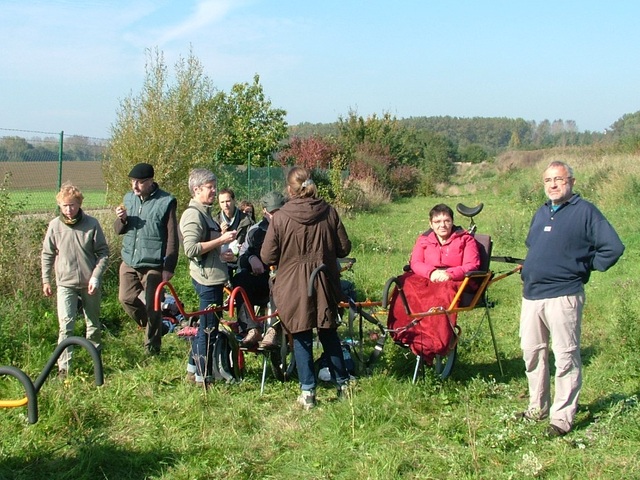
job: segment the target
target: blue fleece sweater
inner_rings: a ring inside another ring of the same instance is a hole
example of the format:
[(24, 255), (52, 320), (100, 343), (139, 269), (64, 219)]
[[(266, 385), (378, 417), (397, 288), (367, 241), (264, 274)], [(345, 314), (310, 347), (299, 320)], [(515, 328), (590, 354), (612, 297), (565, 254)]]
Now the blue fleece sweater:
[(624, 246), (614, 229), (599, 210), (591, 203), (574, 194), (571, 199), (554, 212), (549, 201), (539, 209), (533, 217), (525, 244), (529, 248), (522, 270), (522, 278), (524, 282), (523, 297), (532, 300), (578, 294), (583, 291), (583, 285), (587, 283), (592, 270), (605, 271), (616, 263), (624, 251)]

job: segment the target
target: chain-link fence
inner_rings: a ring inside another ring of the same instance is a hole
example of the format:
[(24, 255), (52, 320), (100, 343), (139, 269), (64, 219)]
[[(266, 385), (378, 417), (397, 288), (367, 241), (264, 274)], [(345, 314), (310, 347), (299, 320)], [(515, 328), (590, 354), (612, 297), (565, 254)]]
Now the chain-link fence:
[[(55, 196), (63, 182), (71, 182), (81, 189), (85, 198), (83, 207), (88, 210), (102, 209), (111, 207), (107, 201), (107, 188), (102, 172), (102, 163), (105, 159), (105, 151), (108, 140), (78, 136), (65, 136), (63, 132), (57, 133), (4, 129), (0, 129), (0, 187), (8, 193), (11, 204), (18, 211), (26, 213), (55, 213), (56, 207)], [(284, 191), (286, 170), (280, 167), (254, 167), (248, 165), (214, 165), (213, 169), (217, 176), (219, 188), (230, 187), (235, 191), (237, 201), (247, 200), (255, 204), (259, 210), (258, 200), (270, 190)], [(184, 184), (186, 190), (188, 179), (185, 178)]]

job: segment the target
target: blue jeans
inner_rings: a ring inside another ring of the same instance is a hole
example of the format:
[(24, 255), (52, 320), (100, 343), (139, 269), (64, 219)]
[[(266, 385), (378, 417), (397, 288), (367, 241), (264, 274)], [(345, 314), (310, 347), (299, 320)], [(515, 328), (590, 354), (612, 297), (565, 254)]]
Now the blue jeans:
[[(315, 389), (317, 381), (316, 380), (313, 356), (313, 330), (306, 331), (293, 334), (293, 340), (294, 354), (299, 381), (302, 390), (306, 391)], [(345, 364), (339, 337), (337, 333), (337, 329), (318, 329), (318, 337), (325, 353), (329, 360), (329, 368), (332, 378), (338, 386), (348, 383), (349, 377)]]
[[(189, 360), (189, 364), (192, 368), (195, 367), (196, 381), (203, 381), (204, 377), (212, 375), (212, 362), (213, 346), (217, 337), (220, 314), (219, 312), (211, 312), (200, 315), (200, 319), (197, 333), (195, 337), (192, 341), (192, 350)], [(223, 300), (223, 285), (203, 285), (192, 279), (192, 283), (199, 298), (199, 310), (204, 310), (211, 305), (221, 305)]]

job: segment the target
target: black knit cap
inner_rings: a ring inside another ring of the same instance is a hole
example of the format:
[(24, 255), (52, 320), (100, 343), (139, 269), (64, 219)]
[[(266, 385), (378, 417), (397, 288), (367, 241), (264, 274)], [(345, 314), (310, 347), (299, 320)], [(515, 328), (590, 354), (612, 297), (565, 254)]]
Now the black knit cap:
[(129, 174), (129, 178), (138, 179), (145, 179), (154, 177), (154, 170), (153, 166), (147, 163), (137, 163), (132, 169)]

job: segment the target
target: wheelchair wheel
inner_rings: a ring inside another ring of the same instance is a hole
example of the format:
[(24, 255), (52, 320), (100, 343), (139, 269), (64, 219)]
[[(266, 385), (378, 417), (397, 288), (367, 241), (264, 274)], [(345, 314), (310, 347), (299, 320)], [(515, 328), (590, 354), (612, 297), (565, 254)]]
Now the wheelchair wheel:
[(282, 328), (280, 343), (280, 347), (271, 351), (270, 354), (270, 361), (272, 370), (274, 375), (279, 381), (284, 382), (291, 379), (296, 369), (295, 360), (293, 353), (293, 347), (290, 343), (290, 338)]
[(449, 377), (451, 373), (455, 363), (457, 352), (457, 344), (447, 355), (443, 356), (437, 355), (434, 360), (434, 369), (436, 374), (443, 380)]

